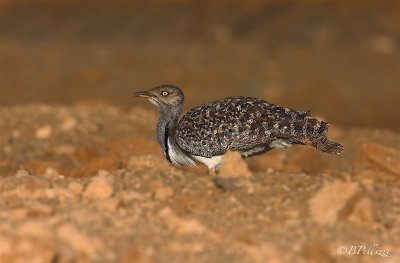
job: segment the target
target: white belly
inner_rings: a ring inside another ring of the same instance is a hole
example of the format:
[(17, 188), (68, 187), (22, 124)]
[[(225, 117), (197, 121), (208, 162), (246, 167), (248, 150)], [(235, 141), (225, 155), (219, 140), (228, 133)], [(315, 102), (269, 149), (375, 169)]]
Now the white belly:
[(220, 166), (223, 156), (223, 155), (211, 157), (211, 158), (204, 157), (198, 156), (194, 156), (193, 155), (193, 159), (188, 156), (182, 151), (173, 147), (169, 139), (168, 140), (168, 154), (172, 163), (175, 165), (180, 166), (188, 166), (193, 167), (197, 166), (195, 161), (193, 160), (194, 159), (199, 162), (205, 165), (210, 169), (216, 169)]
[(221, 156), (215, 156), (210, 158), (198, 156), (193, 156), (196, 160), (204, 164), (210, 169), (215, 169), (219, 167), (223, 157), (223, 155), (219, 155)]
[(287, 141), (280, 139), (278, 139), (273, 141), (268, 145), (272, 148), (286, 148), (291, 147), (292, 144), (288, 143)]

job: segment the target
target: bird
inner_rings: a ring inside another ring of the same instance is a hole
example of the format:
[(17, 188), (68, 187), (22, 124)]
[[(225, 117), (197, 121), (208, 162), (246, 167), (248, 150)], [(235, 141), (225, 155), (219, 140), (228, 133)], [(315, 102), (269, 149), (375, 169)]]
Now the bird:
[(229, 97), (212, 101), (191, 109), (180, 118), (184, 103), (184, 94), (181, 89), (173, 85), (161, 85), (146, 91), (135, 92), (134, 96), (147, 98), (158, 109), (159, 119), (156, 128), (157, 139), (165, 157), (168, 161), (177, 166), (183, 166), (196, 167), (199, 163), (207, 166), (210, 175), (216, 175), (226, 151), (238, 151), (243, 158), (249, 157), (265, 153), (276, 148), (287, 148), (293, 145), (307, 145), (326, 153), (339, 154), (344, 151), (344, 146), (327, 138), (329, 123), (310, 116), (310, 111), (300, 111), (275, 105), (262, 99), (242, 96)]

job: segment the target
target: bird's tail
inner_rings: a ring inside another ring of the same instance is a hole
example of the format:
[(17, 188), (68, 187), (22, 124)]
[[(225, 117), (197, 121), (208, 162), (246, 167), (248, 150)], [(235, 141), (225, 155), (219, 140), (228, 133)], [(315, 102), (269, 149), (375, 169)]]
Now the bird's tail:
[(340, 144), (334, 141), (328, 139), (327, 137), (322, 136), (318, 138), (313, 138), (310, 140), (309, 141), (309, 145), (323, 152), (324, 152), (332, 154), (339, 154), (343, 152), (344, 151), (344, 147)]
[(344, 148), (342, 145), (327, 138), (327, 134), (329, 126), (329, 123), (315, 119), (316, 118), (309, 118), (304, 129), (307, 131), (306, 134), (305, 144), (309, 145), (323, 152), (334, 154), (339, 154), (343, 152)]

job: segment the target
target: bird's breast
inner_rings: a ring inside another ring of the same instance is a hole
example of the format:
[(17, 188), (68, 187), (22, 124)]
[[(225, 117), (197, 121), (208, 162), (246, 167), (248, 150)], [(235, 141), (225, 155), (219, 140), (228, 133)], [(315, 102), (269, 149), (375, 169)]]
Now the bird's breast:
[(168, 143), (168, 149), (167, 149), (170, 160), (174, 165), (181, 166), (188, 166), (193, 167), (197, 166), (195, 161), (186, 153), (180, 149), (178, 145), (171, 140), (171, 138), (168, 138), (167, 145)]

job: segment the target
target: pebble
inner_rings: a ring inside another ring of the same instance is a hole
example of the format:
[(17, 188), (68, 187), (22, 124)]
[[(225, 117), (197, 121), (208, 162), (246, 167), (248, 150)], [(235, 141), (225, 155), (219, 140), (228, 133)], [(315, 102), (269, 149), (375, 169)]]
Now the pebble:
[(60, 129), (65, 132), (71, 131), (72, 130), (76, 127), (77, 123), (77, 122), (76, 118), (69, 116), (70, 117), (66, 117), (62, 122), (60, 126)]
[(40, 127), (36, 130), (35, 135), (37, 139), (45, 139), (49, 138), (52, 134), (53, 130), (52, 126), (48, 125), (43, 125), (45, 126)]
[(325, 225), (331, 225), (337, 222), (338, 214), (342, 208), (344, 208), (348, 201), (357, 193), (358, 187), (358, 183), (348, 182), (344, 182), (336, 180), (332, 182), (325, 182), (324, 186), (310, 199), (308, 203), (311, 217), (316, 222)]
[(113, 179), (111, 176), (107, 175), (103, 172), (99, 172), (99, 175), (93, 177), (91, 181), (85, 190), (83, 194), (83, 197), (89, 199), (104, 199), (110, 197), (113, 193), (114, 189), (113, 188)]
[(72, 194), (77, 195), (81, 194), (83, 190), (84, 187), (83, 186), (81, 183), (74, 181), (73, 181), (68, 184), (68, 188), (67, 188)]
[(50, 179), (52, 179), (63, 178), (64, 176), (60, 174), (57, 170), (51, 167), (47, 167), (44, 173), (44, 176)]
[(11, 134), (11, 137), (14, 139), (20, 138), (21, 136), (21, 131), (18, 129), (14, 130), (13, 130)]
[(239, 152), (228, 151), (224, 156), (222, 160), (220, 171), (220, 176), (223, 177), (248, 177), (252, 175), (251, 171), (249, 169), (247, 164), (242, 158)]

